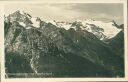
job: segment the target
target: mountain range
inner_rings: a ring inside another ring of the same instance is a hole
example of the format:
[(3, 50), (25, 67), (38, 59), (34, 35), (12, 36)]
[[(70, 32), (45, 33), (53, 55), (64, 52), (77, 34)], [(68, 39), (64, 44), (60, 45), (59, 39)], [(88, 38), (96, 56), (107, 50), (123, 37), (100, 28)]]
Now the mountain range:
[[(7, 16), (5, 16), (4, 26), (5, 44), (5, 70), (7, 75), (5, 76), (10, 77), (124, 77), (124, 36), (123, 25), (119, 25), (114, 21), (107, 22), (92, 20), (94, 19), (77, 20), (73, 22), (59, 21), (54, 20), (44, 21), (38, 17), (33, 17), (29, 14), (25, 12), (19, 10)], [(20, 75), (14, 75), (17, 74), (20, 73)]]

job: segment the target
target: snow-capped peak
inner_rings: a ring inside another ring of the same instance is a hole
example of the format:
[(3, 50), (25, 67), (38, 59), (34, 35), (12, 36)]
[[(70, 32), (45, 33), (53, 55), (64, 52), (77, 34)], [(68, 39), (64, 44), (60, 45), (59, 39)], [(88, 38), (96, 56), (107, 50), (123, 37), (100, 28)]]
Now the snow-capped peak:
[(22, 10), (18, 10), (19, 13), (23, 15), (24, 14), (26, 13)]
[(79, 28), (83, 30), (87, 30), (87, 31), (92, 33), (97, 36), (100, 40), (108, 39), (112, 38), (118, 34), (118, 33), (122, 30), (117, 28), (117, 24), (113, 21), (109, 22), (98, 21), (91, 19), (86, 19), (84, 20), (76, 20), (76, 21), (71, 23), (63, 22), (57, 22), (57, 24), (56, 25), (61, 28), (65, 28), (67, 30), (71, 28), (74, 28), (76, 31), (76, 28)]
[(22, 10), (18, 10), (16, 11), (10, 15), (21, 16), (21, 15), (24, 16), (27, 14)]
[(109, 22), (97, 21), (84, 21), (81, 23), (85, 26), (90, 25), (91, 30), (93, 25), (94, 26), (95, 24), (95, 29), (97, 27), (102, 29), (105, 31), (102, 32), (106, 37), (107, 38), (109, 39), (114, 37), (116, 35), (122, 30), (120, 28), (119, 30), (116, 26), (115, 27), (113, 22)]
[(74, 27), (71, 27), (72, 24), (70, 22), (62, 21), (60, 22), (57, 22), (57, 27), (61, 28), (65, 28), (67, 30)]
[(5, 21), (9, 20), (7, 21), (14, 22), (15, 21), (19, 23), (19, 25), (20, 25), (26, 28), (29, 27), (34, 27), (39, 28), (40, 26), (41, 19), (37, 17), (33, 17), (22, 10), (18, 10), (14, 12), (15, 13), (9, 14), (6, 18), (5, 16)]
[(50, 23), (56, 26), (57, 26), (57, 22), (54, 20), (48, 20), (44, 22), (49, 23)]
[(27, 13), (22, 10), (17, 10), (19, 11), (15, 11), (17, 12), (21, 15), (23, 15), (29, 18), (31, 18), (31, 16)]
[(39, 28), (40, 26), (40, 19), (37, 17), (33, 17), (31, 18), (32, 24), (33, 26)]
[(71, 28), (74, 28), (76, 31), (78, 27), (79, 28), (83, 30), (87, 30), (88, 32), (92, 33), (101, 40), (109, 39), (112, 38), (118, 34), (118, 33), (122, 30), (117, 28), (117, 24), (113, 21), (107, 22), (99, 21), (91, 19), (86, 19), (84, 20), (77, 20), (73, 22), (69, 22), (63, 21), (56, 22), (55, 20), (46, 21), (46, 23), (50, 23), (60, 28), (65, 28), (67, 30)]

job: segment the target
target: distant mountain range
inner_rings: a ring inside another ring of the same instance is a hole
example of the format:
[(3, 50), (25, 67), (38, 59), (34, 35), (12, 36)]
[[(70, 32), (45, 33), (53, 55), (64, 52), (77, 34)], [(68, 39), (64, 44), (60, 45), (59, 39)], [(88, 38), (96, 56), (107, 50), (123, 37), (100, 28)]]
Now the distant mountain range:
[[(4, 20), (5, 28), (4, 26), (5, 36), (5, 61), (6, 59), (5, 65), (6, 69), (7, 77), (123, 77), (124, 75), (124, 38), (123, 25), (119, 25), (114, 22), (115, 21), (110, 22), (106, 22), (98, 21), (90, 19), (82, 20), (77, 20), (73, 22), (57, 21), (54, 20), (50, 21), (44, 21), (41, 19), (37, 17), (33, 17), (27, 13), (26, 13), (22, 11), (17, 11), (5, 17), (5, 22)], [(42, 73), (51, 73), (51, 75), (47, 75)], [(12, 75), (17, 73), (22, 73), (18, 76), (19, 75)], [(22, 75), (22, 74), (27, 73), (28, 75)], [(34, 75), (30, 75), (28, 74), (34, 73)]]

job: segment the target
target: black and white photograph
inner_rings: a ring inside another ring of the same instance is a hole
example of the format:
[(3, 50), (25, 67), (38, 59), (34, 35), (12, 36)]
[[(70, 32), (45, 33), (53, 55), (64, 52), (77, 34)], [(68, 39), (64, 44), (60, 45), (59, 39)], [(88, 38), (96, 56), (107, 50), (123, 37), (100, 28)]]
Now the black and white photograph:
[(124, 3), (22, 3), (20, 4), (14, 3), (12, 4), (5, 4), (4, 7), (4, 37), (4, 69), (5, 73), (4, 76), (6, 79), (25, 78), (125, 78), (126, 76), (125, 58), (127, 49), (125, 48), (127, 44), (125, 39), (126, 33), (125, 33), (127, 28), (125, 24), (124, 17)]

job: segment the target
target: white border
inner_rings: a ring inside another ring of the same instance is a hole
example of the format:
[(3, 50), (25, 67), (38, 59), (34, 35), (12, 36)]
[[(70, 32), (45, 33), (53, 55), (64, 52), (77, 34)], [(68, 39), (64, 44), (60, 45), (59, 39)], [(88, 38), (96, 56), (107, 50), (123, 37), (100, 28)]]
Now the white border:
[[(57, 82), (64, 81), (69, 81), (67, 82), (72, 81), (128, 81), (128, 70), (127, 71), (126, 69), (128, 69), (128, 44), (127, 45), (128, 40), (127, 33), (128, 28), (127, 27), (127, 0), (50, 0), (52, 1), (43, 0), (39, 1), (41, 0), (30, 0), (32, 1), (28, 0), (29, 1), (22, 0), (24, 1), (1, 1), (0, 4), (0, 43), (1, 49), (0, 47), (1, 58), (2, 62), (1, 60), (1, 81), (4, 82), (16, 82), (14, 81), (19, 82), (48, 82), (59, 81)], [(16, 3), (20, 5), (20, 3), (26, 4), (31, 3), (31, 4), (42, 3), (123, 3), (124, 5), (124, 28), (125, 26), (124, 30), (125, 34), (125, 78), (24, 78), (24, 79), (22, 78), (18, 79), (20, 78), (10, 79), (5, 79), (4, 74), (5, 76), (4, 65), (4, 61), (5, 63), (4, 58), (4, 27), (3, 29), (4, 25), (4, 21), (3, 23), (4, 17), (4, 4), (14, 4), (12, 3)]]

